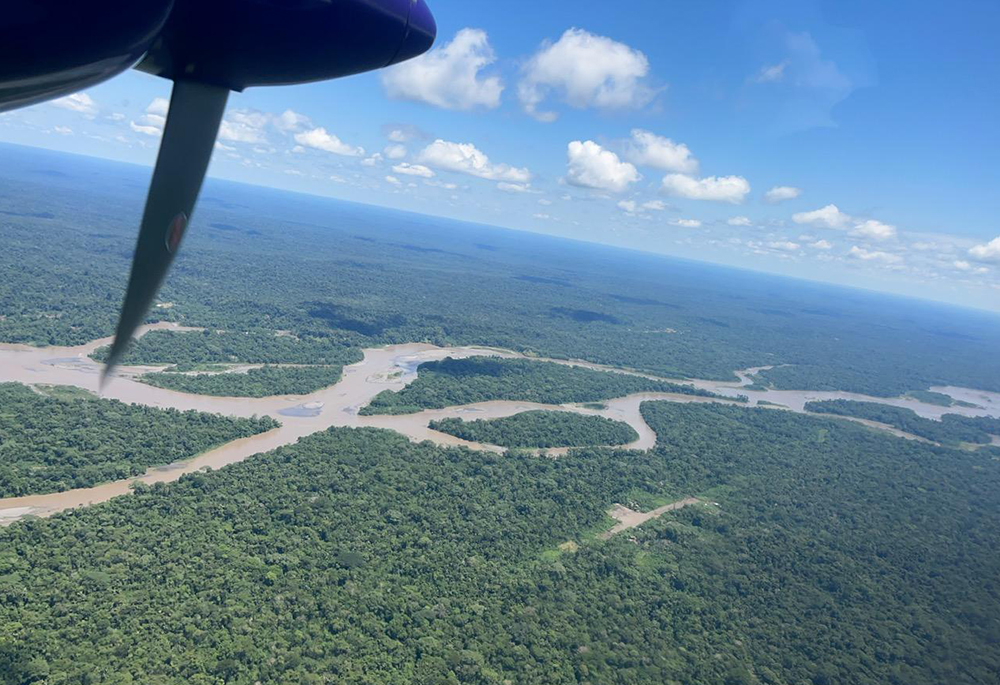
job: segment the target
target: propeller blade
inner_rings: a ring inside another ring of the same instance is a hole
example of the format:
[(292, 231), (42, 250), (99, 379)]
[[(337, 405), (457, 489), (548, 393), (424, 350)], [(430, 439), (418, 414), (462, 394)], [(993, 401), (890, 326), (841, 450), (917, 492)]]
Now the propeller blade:
[(127, 291), (122, 308), (115, 337), (102, 377), (102, 387), (120, 360), (132, 336), (145, 317), (169, 269), (191, 217), (210, 159), (229, 93), (227, 88), (177, 80), (173, 87), (170, 106), (142, 220)]

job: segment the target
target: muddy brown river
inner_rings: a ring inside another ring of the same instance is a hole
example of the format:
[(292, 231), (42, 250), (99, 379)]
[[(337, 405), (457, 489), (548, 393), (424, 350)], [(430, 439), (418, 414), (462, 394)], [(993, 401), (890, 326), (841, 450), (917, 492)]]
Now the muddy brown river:
[[(308, 395), (259, 398), (228, 398), (190, 394), (149, 386), (133, 379), (150, 367), (125, 367), (106, 387), (101, 396), (154, 407), (201, 411), (241, 417), (270, 415), (283, 425), (266, 433), (230, 442), (186, 461), (149, 469), (143, 476), (65, 492), (0, 499), (0, 525), (28, 515), (47, 516), (66, 509), (97, 503), (128, 493), (136, 480), (148, 484), (171, 481), (208, 467), (215, 469), (243, 460), (252, 455), (296, 442), (301, 437), (332, 427), (376, 427), (394, 430), (416, 441), (429, 440), (442, 445), (462, 445), (475, 449), (503, 452), (503, 448), (466, 441), (428, 428), (429, 421), (451, 417), (471, 419), (501, 418), (532, 409), (559, 409), (624, 421), (634, 427), (640, 438), (626, 447), (645, 450), (654, 446), (657, 436), (642, 418), (639, 409), (643, 401), (662, 400), (681, 402), (730, 402), (726, 400), (665, 393), (641, 393), (605, 401), (603, 410), (574, 405), (550, 405), (513, 401), (493, 401), (404, 415), (359, 416), (357, 411), (382, 390), (399, 390), (416, 378), (418, 364), (448, 357), (492, 356), (519, 357), (514, 353), (482, 347), (441, 347), (420, 343), (365, 349), (363, 361), (346, 367), (339, 383)], [(110, 342), (110, 337), (75, 347), (35, 347), (0, 343), (0, 381), (73, 386), (97, 393), (102, 366), (89, 359), (89, 353)], [(933, 388), (978, 407), (941, 407), (906, 398), (885, 399), (838, 392), (784, 391), (749, 391), (750, 377), (760, 369), (738, 371), (739, 382), (692, 380), (691, 385), (731, 397), (744, 393), (753, 405), (762, 400), (799, 412), (809, 400), (848, 399), (876, 401), (912, 409), (922, 416), (936, 419), (945, 413), (1000, 416), (1000, 394), (961, 388)], [(557, 360), (542, 360), (618, 373), (646, 375), (584, 362)], [(191, 330), (172, 324), (154, 324), (141, 330)], [(552, 449), (542, 451), (554, 457), (568, 450)], [(901, 437), (914, 437), (894, 430)]]

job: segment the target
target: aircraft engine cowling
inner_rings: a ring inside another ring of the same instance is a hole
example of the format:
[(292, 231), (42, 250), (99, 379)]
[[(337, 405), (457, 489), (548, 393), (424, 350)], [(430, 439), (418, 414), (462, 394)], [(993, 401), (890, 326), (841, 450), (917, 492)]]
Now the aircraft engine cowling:
[(303, 83), (336, 78), (385, 67), (425, 52), (434, 41), (437, 25), (423, 0), (176, 0), (175, 9), (161, 35), (137, 69), (175, 80), (189, 80), (241, 91), (247, 87)]
[(57, 0), (5, 0), (0, 15), (0, 112), (33, 104), (72, 93), (109, 79), (131, 67), (144, 55), (164, 27), (173, 5), (173, 0), (102, 0), (98, 2)]

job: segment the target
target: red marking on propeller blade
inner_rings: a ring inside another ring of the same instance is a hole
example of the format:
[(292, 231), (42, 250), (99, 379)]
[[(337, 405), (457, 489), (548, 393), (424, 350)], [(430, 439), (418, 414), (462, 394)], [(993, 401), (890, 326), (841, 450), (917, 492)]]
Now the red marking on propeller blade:
[(165, 243), (167, 249), (171, 254), (175, 253), (185, 232), (187, 224), (187, 216), (182, 211), (172, 220), (168, 227)]

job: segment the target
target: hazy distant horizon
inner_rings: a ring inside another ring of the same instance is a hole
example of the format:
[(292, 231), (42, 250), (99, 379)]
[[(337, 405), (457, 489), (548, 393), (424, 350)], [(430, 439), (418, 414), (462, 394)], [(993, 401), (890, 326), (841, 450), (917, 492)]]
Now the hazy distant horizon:
[[(229, 184), (243, 188), (262, 189), (282, 195), (298, 196), (344, 204), (366, 209), (393, 212), (427, 219), (524, 234), (591, 246), (602, 247), (672, 260), (758, 275), (852, 290), (864, 293), (897, 297), (917, 303), (948, 306), (973, 313), (1000, 314), (1000, 297), (973, 304), (957, 298), (941, 297), (937, 298), (915, 293), (905, 288), (879, 288), (831, 278), (812, 278), (795, 273), (755, 268), (734, 262), (718, 261), (600, 241), (549, 233), (522, 227), (473, 221), (441, 214), (433, 214), (344, 198), (211, 175), (211, 169), (202, 192), (200, 202), (205, 200), (214, 183)], [(152, 171), (151, 165), (92, 155), (74, 153), (61, 150), (0, 141), (0, 150), (6, 147), (18, 149), (29, 154), (46, 154), (75, 158), (92, 163), (101, 163), (135, 170)], [(5, 160), (0, 157), (0, 173), (3, 169)], [(135, 216), (137, 228), (140, 216)], [(142, 197), (146, 186), (142, 186)]]

